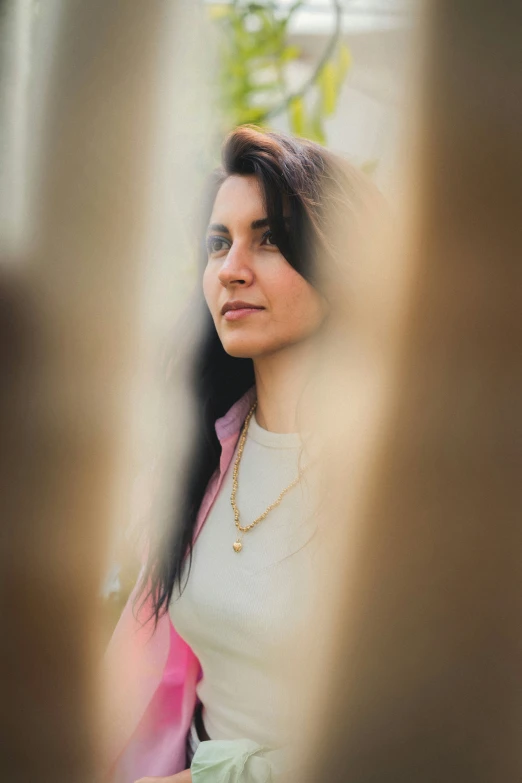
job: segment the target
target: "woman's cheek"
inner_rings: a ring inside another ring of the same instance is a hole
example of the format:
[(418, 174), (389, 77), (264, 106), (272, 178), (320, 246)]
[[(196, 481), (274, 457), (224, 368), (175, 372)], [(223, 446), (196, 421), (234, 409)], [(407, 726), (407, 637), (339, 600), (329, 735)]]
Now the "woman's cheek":
[(218, 293), (216, 283), (212, 278), (212, 274), (208, 264), (203, 274), (202, 285), (203, 294), (208, 307), (212, 315), (215, 316), (215, 310), (217, 303)]

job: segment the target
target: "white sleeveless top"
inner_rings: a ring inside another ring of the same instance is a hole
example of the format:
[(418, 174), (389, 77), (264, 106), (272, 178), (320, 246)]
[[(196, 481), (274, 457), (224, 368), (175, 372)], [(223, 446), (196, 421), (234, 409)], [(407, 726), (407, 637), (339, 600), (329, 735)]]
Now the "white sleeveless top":
[[(182, 595), (176, 589), (169, 610), (174, 626), (193, 650), (202, 665), (203, 676), (197, 687), (197, 694), (203, 705), (203, 720), (210, 739), (249, 739), (273, 749), (291, 741), (298, 697), (292, 681), (292, 655), (302, 655), (298, 640), (308, 627), (314, 583), (314, 539), (315, 527), (313, 508), (305, 474), (300, 483), (285, 495), (280, 505), (242, 539), (243, 549), (237, 554), (232, 548), (237, 536), (230, 499), (234, 457), (204, 527), (195, 544), (189, 578)], [(299, 434), (276, 434), (261, 428), (253, 415), (240, 465), (236, 500), (242, 525), (248, 524), (261, 514), (298, 475), (301, 443)]]

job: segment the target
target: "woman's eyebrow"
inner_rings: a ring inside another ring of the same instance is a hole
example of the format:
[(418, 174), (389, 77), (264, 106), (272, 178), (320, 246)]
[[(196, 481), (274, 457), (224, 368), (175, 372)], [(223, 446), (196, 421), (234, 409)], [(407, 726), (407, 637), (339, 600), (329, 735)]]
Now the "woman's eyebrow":
[[(252, 221), (251, 226), (251, 230), (256, 230), (270, 226), (267, 216), (263, 218)], [(230, 230), (223, 224), (219, 224), (215, 223), (209, 225), (207, 231), (215, 231), (226, 234), (230, 234)], [(291, 219), (289, 217), (285, 216), (283, 221), (287, 222)]]
[[(229, 229), (223, 224), (219, 224), (215, 223), (208, 226), (208, 231), (217, 231), (223, 233), (230, 234)], [(268, 226), (268, 218), (261, 218), (263, 219), (254, 220), (251, 224), (251, 229), (256, 230)]]
[(217, 224), (210, 224), (207, 229), (207, 232), (213, 231), (217, 231), (221, 233), (230, 234), (230, 233), (229, 229), (224, 225), (215, 223)]
[(269, 225), (268, 218), (267, 219), (266, 217), (261, 219), (255, 220), (251, 223), (251, 230), (255, 230), (266, 227)]
[[(269, 226), (269, 221), (267, 217), (260, 219), (256, 220), (251, 223), (251, 229), (254, 230), (262, 228)], [(283, 216), (283, 220), (287, 225), (291, 220), (290, 216)]]

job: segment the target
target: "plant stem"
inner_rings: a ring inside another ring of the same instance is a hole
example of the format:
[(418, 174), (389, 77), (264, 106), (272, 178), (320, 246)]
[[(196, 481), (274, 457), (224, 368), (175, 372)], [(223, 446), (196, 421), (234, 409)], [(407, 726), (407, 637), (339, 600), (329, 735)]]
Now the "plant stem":
[(303, 97), (315, 82), (321, 71), (332, 55), (338, 43), (341, 34), (342, 20), (342, 9), (340, 0), (332, 0), (332, 5), (335, 12), (335, 28), (317, 65), (312, 74), (299, 89), (294, 92), (289, 94), (280, 104), (266, 112), (260, 119), (261, 122), (279, 115), (286, 110), (292, 100)]

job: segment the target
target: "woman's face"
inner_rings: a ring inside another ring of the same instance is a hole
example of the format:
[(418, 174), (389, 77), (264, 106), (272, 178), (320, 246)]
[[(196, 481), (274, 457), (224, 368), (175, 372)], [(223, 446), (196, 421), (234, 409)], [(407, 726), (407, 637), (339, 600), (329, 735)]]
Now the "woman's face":
[(253, 359), (270, 354), (307, 339), (316, 332), (326, 314), (326, 301), (286, 260), (273, 243), (267, 223), (262, 194), (257, 178), (253, 175), (243, 176), (234, 175), (227, 178), (219, 189), (214, 205), (207, 234), (208, 261), (203, 278), (204, 295), (225, 351), (232, 356)]

